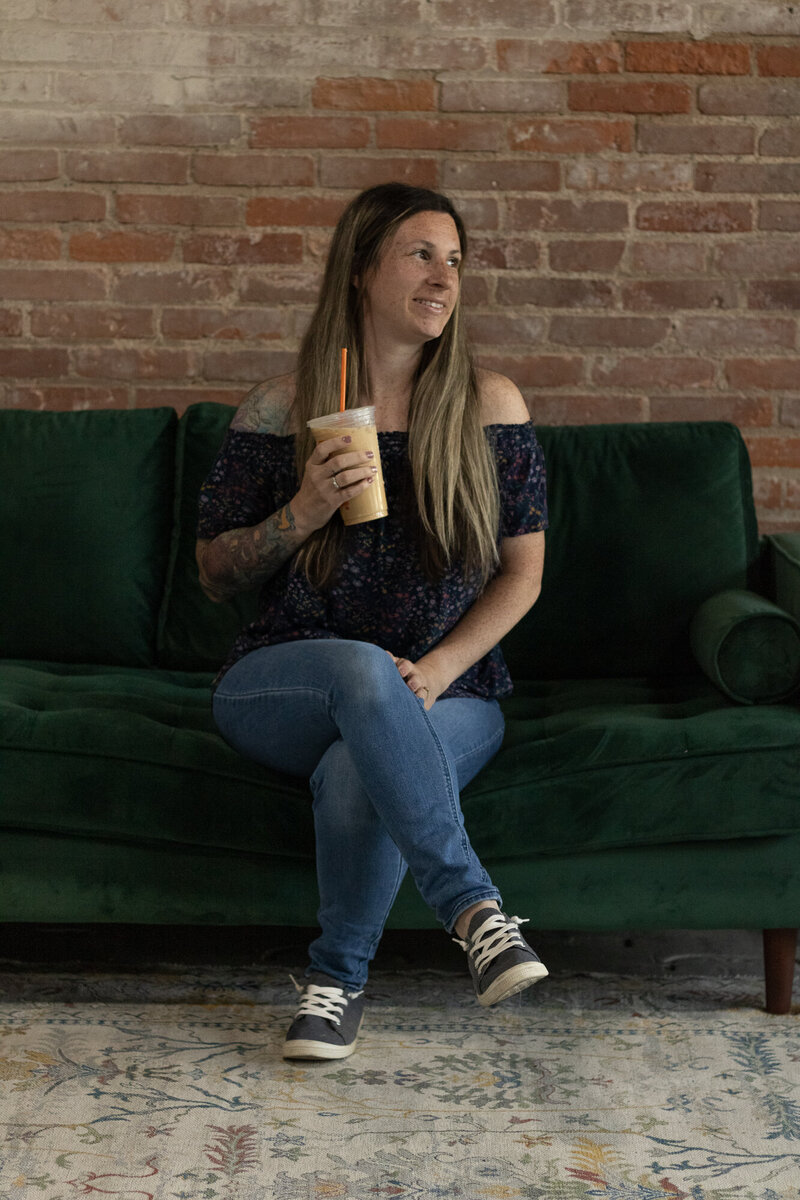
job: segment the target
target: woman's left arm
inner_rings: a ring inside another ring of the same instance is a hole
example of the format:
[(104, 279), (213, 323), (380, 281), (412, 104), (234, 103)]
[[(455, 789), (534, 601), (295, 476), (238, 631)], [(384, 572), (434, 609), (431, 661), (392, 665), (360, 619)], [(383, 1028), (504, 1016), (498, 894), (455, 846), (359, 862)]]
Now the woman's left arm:
[(414, 663), (402, 658), (394, 659), (409, 688), (423, 699), (428, 710), (450, 684), (492, 649), (517, 623), (533, 605), (540, 593), (544, 556), (544, 531), (503, 538), (500, 547), (500, 566), (498, 572), (481, 595), (447, 635), (430, 651)]

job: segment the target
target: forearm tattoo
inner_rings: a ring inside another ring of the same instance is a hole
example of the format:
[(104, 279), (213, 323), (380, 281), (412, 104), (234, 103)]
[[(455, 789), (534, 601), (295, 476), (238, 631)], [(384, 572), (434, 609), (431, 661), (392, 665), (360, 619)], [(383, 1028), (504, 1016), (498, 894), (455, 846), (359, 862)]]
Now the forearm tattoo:
[(203, 562), (204, 567), (215, 565), (217, 570), (212, 572), (220, 581), (208, 579), (208, 570), (204, 571), (207, 588), (221, 598), (229, 598), (240, 592), (254, 587), (273, 575), (299, 548), (301, 541), (296, 535), (296, 522), (289, 503), (258, 525), (243, 529), (235, 529), (221, 535), (206, 547)]

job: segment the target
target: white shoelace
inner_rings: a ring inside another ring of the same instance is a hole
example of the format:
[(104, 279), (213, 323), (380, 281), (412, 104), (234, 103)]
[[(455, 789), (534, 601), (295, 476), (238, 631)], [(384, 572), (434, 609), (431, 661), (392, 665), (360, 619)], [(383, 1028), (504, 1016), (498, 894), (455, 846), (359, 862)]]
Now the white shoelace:
[(503, 913), (498, 912), (487, 918), (480, 927), (473, 942), (456, 938), (452, 939), (473, 956), (476, 969), (479, 973), (499, 954), (512, 947), (524, 947), (525, 943), (518, 929), (519, 924), (527, 923), (528, 919), (515, 916), (507, 917)]
[(303, 987), (290, 975), (297, 991), (303, 994), (303, 998), (295, 1015), (295, 1019), (302, 1016), (317, 1016), (330, 1021), (336, 1025), (340, 1024), (341, 1017), (348, 1000), (360, 995), (362, 993), (346, 994), (343, 988), (322, 986), (313, 984), (308, 984)]

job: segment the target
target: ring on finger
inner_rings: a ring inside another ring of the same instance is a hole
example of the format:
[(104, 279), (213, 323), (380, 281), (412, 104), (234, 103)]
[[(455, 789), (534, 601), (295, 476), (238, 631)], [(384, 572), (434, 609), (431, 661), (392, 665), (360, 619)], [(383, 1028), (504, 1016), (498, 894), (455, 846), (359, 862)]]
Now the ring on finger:
[(338, 483), (336, 472), (330, 477), (334, 487), (337, 491), (340, 490), (340, 486)]

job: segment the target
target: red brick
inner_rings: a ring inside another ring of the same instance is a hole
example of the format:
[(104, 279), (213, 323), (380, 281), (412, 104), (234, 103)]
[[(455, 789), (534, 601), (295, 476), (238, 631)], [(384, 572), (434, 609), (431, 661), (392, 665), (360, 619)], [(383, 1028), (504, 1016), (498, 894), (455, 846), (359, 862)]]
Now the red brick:
[(622, 290), (622, 302), (625, 309), (632, 312), (708, 309), (733, 309), (739, 306), (737, 286), (733, 283), (722, 281), (696, 280), (641, 281), (624, 284)]
[(42, 191), (7, 193), (2, 196), (2, 216), (5, 221), (58, 222), (92, 222), (104, 219), (106, 214), (106, 200), (103, 195), (65, 190)]
[(514, 275), (500, 278), (497, 285), (497, 303), (516, 306), (529, 304), (547, 308), (609, 308), (614, 302), (614, 289), (610, 283), (596, 280), (582, 279), (559, 279)]
[(721, 273), (748, 276), (784, 276), (800, 272), (800, 245), (796, 239), (774, 239), (770, 241), (738, 241), (720, 245), (715, 256), (715, 266)]
[(466, 79), (449, 79), (441, 84), (440, 108), (444, 111), (457, 112), (509, 112), (513, 113), (532, 112), (562, 112), (566, 104), (566, 89), (564, 84), (558, 80)]
[(193, 176), (196, 183), (218, 186), (273, 187), (296, 186), (311, 186), (314, 181), (314, 159), (308, 155), (265, 156), (253, 154), (223, 154), (200, 153), (194, 159)]
[(268, 263), (287, 264), (299, 263), (302, 259), (303, 239), (300, 233), (264, 233), (250, 237), (207, 234), (198, 234), (187, 238), (183, 250), (185, 262), (198, 262), (222, 265), (234, 265)]
[(470, 231), (496, 230), (499, 226), (499, 214), (498, 201), (493, 197), (483, 197), (471, 195), (467, 193), (460, 196), (458, 200), (458, 208), (466, 227)]
[[(748, 306), (753, 309), (785, 309), (795, 311), (800, 310), (800, 280), (766, 280), (750, 283), (748, 287)], [(797, 382), (800, 384), (800, 375)]]
[(69, 367), (68, 352), (64, 349), (54, 348), (0, 348), (0, 376), (35, 378), (67, 375)]
[(665, 339), (670, 329), (670, 320), (634, 317), (600, 316), (556, 316), (551, 319), (550, 339), (557, 344), (614, 347), (653, 347)]
[(168, 184), (181, 184), (187, 182), (189, 158), (187, 154), (168, 152), (126, 151), (94, 151), (76, 152), (66, 154), (66, 169), (71, 178), (83, 182), (106, 182), (117, 183), (126, 182)]
[(696, 187), (698, 191), (723, 192), (745, 192), (757, 195), (768, 193), (795, 193), (800, 191), (800, 164), (738, 163), (698, 163), (695, 169)]
[(37, 337), (47, 337), (57, 341), (151, 337), (154, 331), (152, 309), (117, 309), (81, 305), (77, 306), (50, 308), (39, 308), (31, 313), (31, 333)]
[(141, 225), (160, 225), (223, 226), (241, 224), (241, 207), (239, 199), (231, 196), (184, 195), (171, 195), (161, 194), (147, 195), (123, 193), (116, 196), (116, 215), (120, 222)]
[(362, 77), (344, 78), (318, 78), (312, 89), (312, 106), (319, 109), (337, 109), (361, 111), (396, 111), (435, 110), (437, 106), (437, 85), (433, 79), (386, 79)]
[(561, 168), (559, 163), (554, 161), (505, 160), (495, 158), (490, 161), (444, 161), (443, 186), (456, 190), (468, 189), (500, 191), (558, 191), (561, 183)]
[(729, 421), (739, 426), (768, 427), (773, 423), (772, 403), (766, 398), (716, 394), (706, 394), (699, 396), (652, 397), (650, 401), (650, 416), (653, 421)]
[(127, 408), (127, 388), (117, 388), (75, 386), (28, 386), (15, 389), (13, 403), (21, 408), (52, 411), (73, 411), (108, 408)]
[(335, 226), (346, 204), (346, 199), (338, 197), (309, 196), (276, 197), (268, 196), (255, 198), (247, 202), (246, 211), (246, 221), (247, 225), (278, 226)]
[(133, 406), (138, 409), (166, 406), (171, 407), (180, 415), (191, 405), (204, 401), (229, 404), (233, 408), (237, 407), (243, 398), (243, 391), (241, 387), (227, 389), (204, 387), (193, 383), (192, 387), (135, 387)]
[(26, 260), (30, 261), (59, 260), (61, 253), (61, 235), (54, 230), (14, 229), (0, 230), (0, 260)]
[(287, 272), (271, 270), (267, 273), (247, 273), (240, 286), (240, 299), (246, 303), (256, 303), (297, 305), (312, 304), (316, 302), (322, 275), (317, 271), (295, 271)]
[(781, 424), (794, 428), (800, 427), (800, 397), (793, 396), (785, 398), (781, 404)]
[(662, 123), (657, 120), (647, 121), (639, 122), (637, 146), (640, 152), (647, 153), (675, 154), (683, 156), (692, 154), (715, 155), (741, 155), (754, 153), (756, 134), (755, 127), (740, 124), (730, 125), (703, 123)]
[(0, 308), (0, 336), (7, 337), (18, 337), (22, 335), (23, 330), (22, 319), (22, 313), (18, 310)]
[(439, 160), (433, 157), (385, 157), (361, 155), (327, 155), (321, 159), (319, 170), (319, 182), (322, 187), (343, 187), (349, 190), (362, 189), (392, 180), (408, 183), (413, 186), (439, 188)]
[(289, 351), (239, 350), (237, 351), (210, 351), (205, 354), (202, 371), (204, 379), (211, 380), (255, 382), (292, 370), (296, 355)]
[(192, 147), (229, 144), (239, 139), (242, 131), (239, 117), (231, 115), (198, 114), (194, 115), (169, 115), (144, 114), (127, 117), (122, 122), (118, 138), (121, 145), (179, 145)]
[(535, 395), (529, 405), (534, 422), (539, 425), (566, 425), (609, 424), (625, 422), (643, 422), (646, 418), (646, 403), (644, 397), (579, 395)]
[(0, 154), (0, 180), (14, 182), (48, 181), (58, 178), (60, 171), (57, 153), (53, 150), (2, 150)]
[(605, 160), (581, 161), (566, 165), (565, 184), (569, 189), (596, 191), (610, 190), (630, 194), (642, 191), (653, 191), (664, 192), (689, 190), (692, 186), (693, 169), (691, 163), (665, 160), (628, 159), (611, 161)]
[(161, 320), (161, 332), (167, 338), (184, 340), (205, 339), (249, 341), (274, 340), (287, 336), (291, 317), (289, 310), (277, 308), (239, 309), (220, 310), (197, 306), (198, 307), (164, 309)]
[(604, 387), (641, 388), (652, 388), (658, 390), (693, 387), (709, 387), (714, 383), (715, 365), (705, 358), (662, 357), (647, 356), (643, 357), (602, 358), (597, 361), (592, 370), (592, 381)]
[(793, 348), (796, 338), (796, 321), (787, 319), (767, 317), (759, 318), (728, 316), (718, 317), (694, 316), (684, 324), (678, 336), (681, 344), (700, 351), (716, 351), (722, 349), (736, 349), (744, 347)]
[(168, 234), (149, 234), (134, 232), (88, 232), (74, 235), (70, 238), (69, 249), (72, 260), (104, 262), (153, 262), (166, 261), (171, 257), (174, 246), (174, 238)]
[(626, 247), (625, 241), (591, 241), (583, 239), (551, 242), (548, 248), (550, 266), (552, 270), (561, 272), (602, 273), (612, 273), (618, 268)]
[(472, 341), (477, 344), (492, 346), (514, 344), (530, 346), (542, 341), (546, 330), (546, 320), (539, 315), (521, 316), (499, 312), (483, 313), (470, 312), (467, 317), (467, 323)]
[(765, 130), (760, 140), (759, 147), (759, 153), (766, 157), (800, 157), (800, 126), (794, 125), (777, 126)]
[[(479, 70), (488, 65), (494, 50), (494, 40), (467, 36), (448, 38), (429, 36), (427, 30), (423, 37), (413, 30), (404, 36), (394, 32), (383, 37), (377, 37), (372, 41), (375, 68), (395, 71), (400, 63), (405, 70), (429, 70), (437, 73), (448, 70), (460, 71)], [(347, 57), (347, 69), (352, 67), (352, 51)]]
[(367, 117), (346, 117), (295, 116), (275, 117), (251, 119), (250, 145), (254, 148), (360, 148), (369, 145), (370, 127)]
[(750, 73), (750, 52), (748, 46), (740, 44), (726, 44), (699, 42), (630, 42), (626, 44), (625, 67), (627, 71), (658, 74), (671, 73), (702, 75), (706, 74), (723, 75), (744, 75)]
[(548, 120), (525, 120), (513, 122), (509, 133), (510, 149), (559, 154), (589, 154), (609, 149), (627, 152), (633, 149), (634, 124), (628, 121), (582, 120), (559, 118)]
[(694, 233), (724, 233), (749, 231), (753, 226), (753, 217), (750, 205), (745, 203), (719, 201), (690, 203), (649, 202), (639, 205), (636, 215), (636, 227), (643, 230)]
[(491, 299), (489, 283), (486, 277), (468, 273), (462, 285), (461, 296), (464, 304), (468, 309), (488, 306)]
[(521, 388), (558, 387), (575, 385), (582, 382), (584, 371), (584, 357), (548, 355), (527, 355), (519, 357), (508, 355), (494, 355), (485, 353), (480, 356), (481, 365), (489, 369), (497, 371), (509, 377)]
[(660, 0), (656, 3), (625, 0), (566, 0), (563, 6), (562, 20), (572, 29), (596, 29), (609, 25), (619, 28), (626, 28), (649, 33), (662, 33), (686, 30), (687, 6), (682, 1)]
[(136, 269), (120, 271), (114, 281), (114, 299), (122, 303), (139, 304), (161, 304), (219, 302), (231, 295), (234, 285), (231, 273), (220, 269), (201, 270), (144, 270)]
[(533, 269), (539, 265), (541, 254), (539, 243), (529, 239), (509, 237), (505, 235), (492, 237), (479, 236), (474, 238), (470, 233), (467, 260), (470, 268), (490, 268)]
[(777, 509), (781, 507), (784, 490), (783, 485), (784, 481), (778, 478), (765, 476), (760, 472), (753, 480), (753, 489), (754, 501), (758, 507)]
[(435, 118), (380, 118), (376, 119), (376, 145), (380, 148), (393, 148), (431, 150), (495, 150), (503, 143), (505, 136), (505, 124), (498, 120), (482, 120)]
[(191, 361), (186, 351), (159, 347), (135, 348), (109, 348), (94, 346), (74, 350), (74, 365), (76, 375), (85, 377), (130, 380), (145, 378), (171, 379), (188, 377), (191, 372)]
[(800, 76), (800, 45), (793, 45), (789, 46), (763, 46), (758, 48), (757, 54), (758, 72), (763, 76)]
[(615, 232), (628, 229), (628, 204), (620, 201), (588, 201), (582, 204), (567, 200), (536, 200), (524, 198), (508, 200), (508, 220), (510, 228), (528, 230), (535, 229), (553, 232), (573, 232), (580, 233)]
[(632, 271), (639, 273), (663, 275), (705, 274), (707, 253), (705, 245), (694, 240), (687, 242), (670, 241), (666, 242), (647, 241), (633, 243), (631, 254)]
[(794, 231), (800, 230), (800, 202), (773, 202), (762, 202), (759, 211), (759, 228), (769, 230)]
[(707, 114), (731, 116), (756, 116), (761, 115), (790, 116), (800, 113), (800, 86), (793, 83), (772, 83), (765, 80), (741, 81), (733, 83), (707, 83), (700, 86), (698, 93), (698, 106), (700, 111)]
[(776, 467), (800, 468), (800, 437), (783, 437), (750, 435), (744, 434), (752, 466), (756, 467)]
[(116, 137), (114, 117), (85, 116), (79, 113), (71, 113), (68, 117), (42, 111), (10, 111), (3, 113), (3, 140), (6, 144), (16, 142), (28, 145), (42, 143), (59, 146), (71, 144), (84, 145), (114, 142)]
[(622, 65), (622, 46), (617, 42), (611, 41), (599, 43), (567, 42), (513, 39), (500, 39), (497, 43), (498, 64), (501, 71), (512, 72), (528, 70), (540, 73), (577, 74), (594, 74), (619, 73)]
[(732, 387), (746, 391), (752, 389), (766, 391), (789, 391), (796, 392), (800, 373), (800, 362), (796, 356), (789, 358), (757, 359), (750, 358), (732, 359), (726, 363), (725, 370), (727, 381)]
[(91, 271), (63, 268), (44, 269), (20, 268), (0, 270), (0, 294), (6, 300), (90, 300), (103, 299), (106, 294), (106, 282), (102, 275)]
[(690, 87), (684, 83), (616, 81), (612, 82), (574, 81), (568, 87), (569, 108), (573, 111), (588, 111), (630, 113), (686, 113), (691, 110), (692, 94)]

